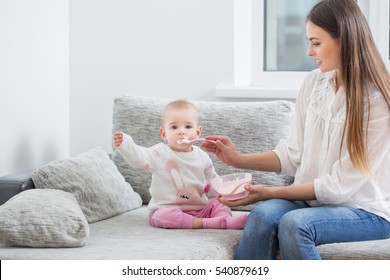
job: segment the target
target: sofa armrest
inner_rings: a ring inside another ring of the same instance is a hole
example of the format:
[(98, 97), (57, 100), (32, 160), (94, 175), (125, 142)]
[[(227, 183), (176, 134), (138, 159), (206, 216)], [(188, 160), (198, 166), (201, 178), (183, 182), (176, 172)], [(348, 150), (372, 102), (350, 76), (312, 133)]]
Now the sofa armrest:
[(34, 170), (30, 170), (28, 171), (19, 173), (11, 175), (7, 175), (2, 177), (0, 177), (0, 205), (4, 204), (7, 200), (21, 192), (30, 189), (35, 188), (34, 184), (31, 178), (31, 176)]

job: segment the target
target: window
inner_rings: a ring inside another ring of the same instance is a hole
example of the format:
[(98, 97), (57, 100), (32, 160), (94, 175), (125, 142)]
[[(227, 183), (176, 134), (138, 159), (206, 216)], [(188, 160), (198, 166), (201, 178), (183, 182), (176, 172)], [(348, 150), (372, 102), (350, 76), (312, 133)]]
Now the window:
[(314, 60), (307, 56), (304, 50), (307, 48), (307, 41), (305, 35), (305, 20), (307, 15), (311, 8), (321, 0), (297, 0), (293, 1), (279, 0), (264, 0), (264, 38), (263, 67), (264, 71), (308, 71), (313, 70), (316, 66)]
[[(222, 86), (216, 89), (216, 96), (221, 97), (254, 98), (289, 98), (294, 99), (304, 78), (308, 72), (316, 67), (314, 60), (306, 55), (307, 44), (305, 30), (305, 19), (308, 12), (319, 0), (234, 0), (235, 16), (235, 53), (234, 58), (235, 72), (234, 86)], [(386, 62), (390, 65), (389, 28), (390, 24), (389, 17), (389, 0), (372, 1), (368, 0), (357, 0), (369, 23), (375, 40), (380, 51)]]

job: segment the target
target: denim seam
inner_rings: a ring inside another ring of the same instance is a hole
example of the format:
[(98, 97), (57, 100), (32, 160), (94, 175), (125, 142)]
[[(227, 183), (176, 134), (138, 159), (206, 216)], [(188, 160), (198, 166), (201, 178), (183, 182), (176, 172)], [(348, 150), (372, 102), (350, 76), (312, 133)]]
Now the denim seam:
[[(267, 251), (267, 258), (270, 259), (272, 258), (272, 248), (275, 241), (276, 243), (276, 237), (277, 225), (275, 225), (275, 227), (274, 225), (271, 233), (270, 238), (270, 239), (268, 243), (269, 245)], [(276, 254), (278, 253), (276, 252), (275, 252)]]

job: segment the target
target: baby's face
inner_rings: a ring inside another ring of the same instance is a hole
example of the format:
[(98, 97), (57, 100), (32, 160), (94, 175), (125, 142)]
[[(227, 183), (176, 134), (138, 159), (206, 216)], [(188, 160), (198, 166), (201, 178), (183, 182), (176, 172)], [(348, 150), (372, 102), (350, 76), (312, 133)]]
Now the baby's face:
[(163, 127), (159, 130), (162, 137), (170, 146), (174, 150), (183, 152), (187, 152), (192, 150), (192, 144), (185, 144), (187, 143), (178, 144), (177, 141), (183, 139), (187, 139), (191, 140), (199, 137), (201, 133), (201, 128), (198, 123), (199, 118), (198, 113), (194, 108), (189, 108), (181, 109), (173, 108), (166, 112)]

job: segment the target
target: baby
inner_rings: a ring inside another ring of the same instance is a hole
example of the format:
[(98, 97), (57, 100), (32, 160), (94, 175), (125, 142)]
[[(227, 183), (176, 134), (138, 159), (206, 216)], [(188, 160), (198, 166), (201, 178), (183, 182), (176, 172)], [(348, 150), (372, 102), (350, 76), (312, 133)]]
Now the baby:
[(160, 129), (160, 134), (165, 143), (160, 143), (148, 148), (137, 145), (130, 136), (119, 131), (114, 133), (113, 138), (114, 145), (126, 161), (135, 168), (150, 170), (152, 174), (152, 180), (150, 188), (151, 199), (148, 206), (150, 212), (149, 221), (152, 226), (161, 228), (190, 229), (208, 228), (217, 229), (243, 229), (248, 214), (232, 216), (230, 208), (222, 204), (215, 198), (208, 199), (204, 190), (205, 186), (217, 175), (211, 160), (207, 153), (190, 142), (184, 140), (191, 140), (200, 137), (202, 129), (199, 123), (199, 112), (193, 104), (184, 100), (177, 100), (168, 104), (165, 108), (162, 115), (162, 125)]

